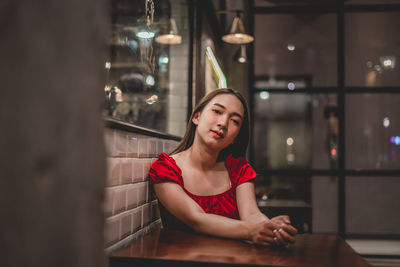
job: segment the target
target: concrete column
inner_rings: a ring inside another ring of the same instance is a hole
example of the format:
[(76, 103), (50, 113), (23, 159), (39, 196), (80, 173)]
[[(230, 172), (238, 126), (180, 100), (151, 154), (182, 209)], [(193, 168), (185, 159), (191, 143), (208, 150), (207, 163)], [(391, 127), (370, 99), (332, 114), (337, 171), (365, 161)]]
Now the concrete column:
[(107, 42), (109, 22), (108, 2), (103, 0), (35, 1), (25, 0), (3, 0), (0, 5), (0, 80), (1, 84), (0, 109), (0, 240), (0, 266), (38, 266), (42, 267), (83, 266), (104, 266), (106, 261), (103, 255), (103, 216), (102, 206), (105, 182), (105, 153), (103, 141), (103, 125), (101, 117), (101, 108), (104, 90), (104, 64), (107, 53)]

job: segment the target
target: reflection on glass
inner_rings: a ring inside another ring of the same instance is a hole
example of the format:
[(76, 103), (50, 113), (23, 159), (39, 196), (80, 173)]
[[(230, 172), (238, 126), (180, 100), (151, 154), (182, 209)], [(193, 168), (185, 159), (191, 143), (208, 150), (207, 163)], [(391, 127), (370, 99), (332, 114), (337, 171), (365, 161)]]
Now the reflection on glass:
[[(111, 22), (110, 54), (105, 66), (106, 78), (105, 93), (106, 103), (104, 114), (119, 120), (147, 128), (182, 136), (185, 128), (187, 99), (188, 29), (181, 25), (188, 25), (188, 14), (187, 1), (181, 0), (169, 1), (165, 0), (157, 1), (152, 0), (138, 1), (110, 0), (112, 8)], [(176, 28), (179, 28), (182, 39), (181, 44), (166, 44), (157, 42), (156, 38), (160, 36), (164, 30), (164, 26), (173, 16)]]
[(400, 213), (396, 211), (400, 210), (400, 195), (398, 194), (400, 186), (400, 181), (399, 177), (346, 177), (346, 190), (345, 194), (346, 202), (346, 212), (345, 216), (346, 220), (346, 230), (347, 234), (373, 234), (400, 235)]
[(311, 189), (312, 209), (313, 233), (327, 233), (334, 234), (338, 232), (338, 181), (337, 177), (332, 177), (322, 176), (320, 177), (312, 177), (311, 184), (312, 182)]
[(333, 169), (337, 168), (338, 140), (338, 118), (336, 98), (335, 95), (327, 94), (316, 94), (312, 95), (304, 94), (292, 94), (294, 95), (272, 93), (270, 94), (266, 91), (262, 91), (254, 95), (254, 141), (253, 158), (256, 169), (294, 169), (298, 168), (307, 169), (311, 168), (320, 169)]
[(345, 33), (345, 79), (346, 86), (366, 86), (370, 87), (385, 86), (396, 86), (400, 85), (399, 77), (400, 73), (400, 69), (396, 63), (400, 56), (400, 52), (398, 44), (400, 40), (398, 33), (398, 26), (400, 23), (400, 12), (380, 12), (378, 13), (349, 13), (345, 15), (346, 26)]
[(388, 117), (385, 117), (383, 120), (383, 125), (386, 129), (387, 128), (390, 126), (390, 121)]
[(346, 143), (346, 168), (351, 169), (400, 169), (400, 147), (393, 142), (396, 136), (400, 135), (400, 126), (398, 109), (400, 105), (400, 94), (349, 94), (346, 97), (345, 145)]
[(259, 93), (259, 95), (262, 100), (265, 100), (269, 99), (270, 94), (269, 93), (268, 91), (263, 91)]
[[(322, 86), (337, 86), (337, 38), (336, 23), (337, 19), (335, 14), (306, 14), (256, 14), (254, 24), (255, 29), (254, 34), (256, 37), (254, 47), (254, 69), (255, 77), (268, 77), (267, 81), (269, 89), (278, 88), (282, 88), (293, 90), (298, 88)], [(275, 81), (279, 82), (280, 77), (290, 77), (293, 79), (292, 83), (286, 83), (284, 87), (274, 83)]]
[[(257, 7), (263, 7), (280, 6), (284, 6), (303, 5), (317, 5), (315, 4), (321, 5), (330, 4), (334, 4), (338, 1), (336, 0), (328, 0), (308, 1), (301, 1), (295, 0), (291, 1), (273, 0), (255, 0), (254, 2), (254, 6)], [(378, 1), (380, 0), (375, 0)]]
[(301, 176), (297, 177), (277, 176), (270, 176), (258, 175), (256, 182), (256, 192), (257, 202), (262, 212), (264, 212), (268, 216), (272, 217), (284, 214), (289, 216), (292, 224), (298, 229), (300, 233), (310, 232), (312, 227), (312, 214), (310, 202), (310, 178)]
[[(311, 137), (311, 126), (309, 112), (311, 104), (311, 97), (304, 94), (289, 95), (277, 94), (271, 94), (268, 100), (263, 100), (259, 97), (255, 97), (255, 106), (254, 115), (255, 113), (254, 125), (255, 151), (255, 160), (256, 168), (268, 169), (273, 167), (274, 169), (299, 167), (308, 168), (311, 162), (311, 155), (308, 151)], [(287, 138), (300, 141), (294, 142), (291, 146), (287, 145)]]
[[(311, 75), (303, 75), (289, 76), (278, 75), (274, 76), (259, 76), (255, 78), (254, 88), (261, 90), (287, 89), (293, 91), (295, 88), (300, 89), (304, 88), (311, 87)], [(263, 91), (266, 92), (268, 91)]]
[(390, 136), (389, 140), (391, 144), (393, 144), (397, 146), (400, 146), (400, 136)]
[(206, 49), (206, 53), (207, 57), (210, 62), (214, 72), (217, 78), (218, 82), (218, 88), (226, 88), (227, 86), (226, 78), (225, 75), (222, 70), (219, 63), (218, 62), (217, 58), (216, 58), (212, 49), (211, 46), (207, 46)]
[(400, 2), (399, 0), (347, 0), (343, 2), (347, 5), (360, 4), (399, 4)]
[(295, 49), (295, 45), (291, 44), (290, 43), (287, 47), (289, 51), (294, 51)]
[(272, 199), (300, 200), (305, 202), (310, 203), (311, 198), (310, 193), (310, 177), (304, 177), (274, 176), (258, 175), (256, 181), (256, 195), (257, 199), (269, 200)]

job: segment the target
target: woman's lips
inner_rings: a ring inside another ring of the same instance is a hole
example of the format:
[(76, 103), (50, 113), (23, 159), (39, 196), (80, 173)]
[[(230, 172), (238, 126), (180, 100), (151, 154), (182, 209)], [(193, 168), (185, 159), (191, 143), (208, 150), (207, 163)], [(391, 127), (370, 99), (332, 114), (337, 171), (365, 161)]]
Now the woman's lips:
[(212, 131), (214, 136), (214, 137), (219, 138), (223, 138), (224, 137), (223, 134), (216, 131)]

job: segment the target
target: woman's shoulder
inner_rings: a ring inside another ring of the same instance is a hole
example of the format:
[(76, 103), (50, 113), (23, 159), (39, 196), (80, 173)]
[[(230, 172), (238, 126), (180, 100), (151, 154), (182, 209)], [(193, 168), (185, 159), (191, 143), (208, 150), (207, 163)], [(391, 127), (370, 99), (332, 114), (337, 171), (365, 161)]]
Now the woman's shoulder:
[(168, 154), (164, 152), (163, 152), (159, 154), (157, 158), (157, 161), (171, 161), (172, 158), (173, 160), (173, 157)]
[(179, 183), (180, 183), (181, 179), (181, 171), (179, 167), (177, 165), (174, 159), (169, 155), (168, 154), (163, 152), (164, 153), (159, 154), (157, 160), (153, 162), (150, 168), (149, 173), (150, 179), (150, 183), (157, 183), (162, 182), (173, 181)]
[(234, 183), (235, 187), (245, 182), (252, 180), (256, 178), (256, 173), (248, 162), (246, 158), (244, 157), (234, 157), (230, 155), (226, 158), (225, 163), (231, 178), (233, 178)]
[[(171, 155), (169, 155), (167, 154), (169, 158), (173, 159), (175, 163), (179, 161), (179, 159), (181, 159), (183, 157), (184, 153), (184, 151), (180, 151), (182, 152), (175, 153)], [(164, 154), (166, 153), (161, 153)]]
[(167, 168), (168, 169), (179, 170), (179, 167), (178, 167), (174, 158), (168, 154), (164, 152), (162, 152), (162, 153), (158, 155), (157, 160), (152, 163), (151, 168), (152, 169), (163, 169)]

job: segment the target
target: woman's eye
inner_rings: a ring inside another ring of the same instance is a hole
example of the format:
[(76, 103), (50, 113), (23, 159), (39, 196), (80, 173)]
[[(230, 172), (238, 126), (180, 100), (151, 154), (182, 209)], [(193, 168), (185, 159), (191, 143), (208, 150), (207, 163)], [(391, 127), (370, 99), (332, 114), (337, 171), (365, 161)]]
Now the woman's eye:
[(221, 114), (221, 112), (219, 110), (215, 109), (213, 109), (213, 112), (217, 114)]
[(235, 125), (239, 125), (240, 124), (238, 120), (232, 119), (232, 120)]

